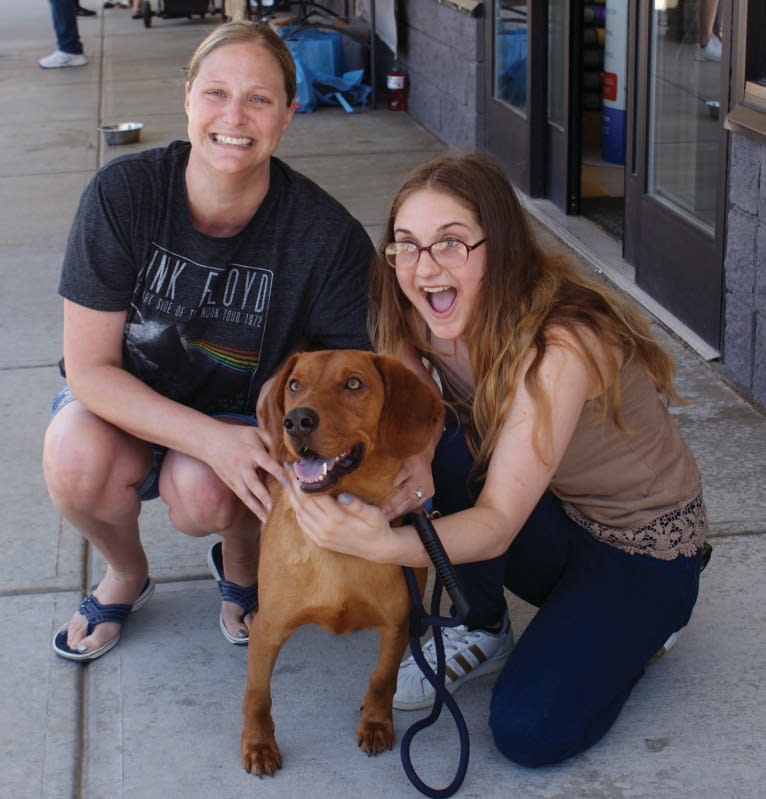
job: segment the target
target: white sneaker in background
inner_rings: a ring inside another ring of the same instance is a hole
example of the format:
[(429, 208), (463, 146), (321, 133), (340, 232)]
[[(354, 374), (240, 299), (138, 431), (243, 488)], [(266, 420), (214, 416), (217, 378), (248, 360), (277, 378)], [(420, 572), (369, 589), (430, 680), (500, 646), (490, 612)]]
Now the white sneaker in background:
[(78, 54), (68, 53), (58, 50), (50, 55), (39, 60), (39, 65), (43, 68), (57, 68), (85, 66), (88, 62), (84, 54)]
[[(452, 628), (447, 627), (442, 630), (445, 652), (445, 672), (447, 690), (452, 693), (467, 681), (483, 675), (499, 671), (505, 663), (514, 645), (514, 639), (507, 610), (498, 633), (493, 633), (481, 629), (469, 630), (463, 625)], [(397, 687), (393, 702), (394, 709), (402, 710), (413, 710), (430, 707), (434, 703), (435, 691), (411, 655), (401, 663), (398, 674)], [(423, 653), (428, 663), (435, 669), (436, 663), (435, 645), (432, 637), (423, 647)]]
[(712, 35), (705, 46), (700, 46), (698, 49), (697, 59), (701, 61), (721, 62), (722, 46), (721, 40), (717, 36)]

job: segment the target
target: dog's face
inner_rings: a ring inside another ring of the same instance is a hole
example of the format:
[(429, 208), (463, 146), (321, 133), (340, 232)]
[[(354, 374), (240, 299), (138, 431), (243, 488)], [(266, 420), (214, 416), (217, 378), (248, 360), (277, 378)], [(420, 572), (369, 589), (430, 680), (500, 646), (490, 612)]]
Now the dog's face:
[[(279, 374), (264, 408), (265, 422), (276, 451), (278, 440), (283, 445), (274, 457), (289, 460), (304, 491), (332, 493), (349, 489), (361, 496), (387, 492), (386, 479), (390, 479), (405, 458), (422, 450), (443, 418), (441, 404), (433, 391), (397, 360), (359, 350), (333, 350), (303, 353), (292, 356)], [(381, 484), (376, 492), (376, 482)]]

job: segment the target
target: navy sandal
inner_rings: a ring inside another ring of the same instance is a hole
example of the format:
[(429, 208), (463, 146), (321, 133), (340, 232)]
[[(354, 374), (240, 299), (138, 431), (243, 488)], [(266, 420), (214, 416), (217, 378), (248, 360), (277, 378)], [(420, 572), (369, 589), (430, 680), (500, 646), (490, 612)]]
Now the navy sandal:
[[(231, 602), (239, 606), (243, 610), (240, 619), (241, 623), (247, 614), (257, 609), (258, 605), (257, 583), (249, 587), (244, 587), (224, 579), (224, 575), (222, 551), (222, 543), (219, 541), (212, 545), (208, 552), (207, 559), (210, 570), (217, 582), (222, 600)], [(219, 626), (223, 635), (228, 642), (235, 645), (247, 645), (250, 636), (233, 636), (227, 629), (223, 621), (223, 617), (219, 614)]]
[[(135, 602), (131, 604), (111, 604), (103, 605), (91, 594), (85, 598), (78, 610), (88, 621), (87, 635), (90, 635), (98, 624), (112, 622), (123, 625), (128, 616), (145, 605), (154, 593), (155, 585), (151, 578), (147, 578), (142, 590)], [(60, 656), (70, 660), (82, 662), (89, 662), (98, 658), (110, 651), (118, 642), (120, 638), (120, 632), (113, 638), (98, 648), (81, 652), (68, 646), (67, 641), (68, 622), (56, 632), (52, 642), (53, 650)]]

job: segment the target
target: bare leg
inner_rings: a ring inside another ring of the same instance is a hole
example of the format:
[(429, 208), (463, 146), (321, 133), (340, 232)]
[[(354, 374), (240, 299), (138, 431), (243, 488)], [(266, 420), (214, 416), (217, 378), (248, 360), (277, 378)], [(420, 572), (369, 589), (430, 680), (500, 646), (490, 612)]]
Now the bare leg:
[[(107, 561), (107, 572), (93, 593), (101, 604), (132, 604), (138, 596), (148, 576), (148, 563), (140, 541), (138, 521), (140, 504), (136, 489), (148, 472), (152, 460), (149, 445), (128, 435), (85, 410), (78, 402), (72, 402), (60, 410), (52, 420), (46, 433), (43, 454), (44, 475), (50, 496), (56, 508)], [(119, 624), (102, 623), (87, 637), (87, 620), (76, 611), (69, 623), (68, 642), (70, 647), (98, 648), (119, 633)]]
[(226, 0), (225, 5), (225, 14), (232, 20), (244, 20), (246, 17), (246, 5), (245, 0)]
[(718, 8), (719, 0), (700, 0), (700, 21), (699, 25), (700, 31), (699, 45), (704, 47), (713, 35), (714, 31), (714, 26)]

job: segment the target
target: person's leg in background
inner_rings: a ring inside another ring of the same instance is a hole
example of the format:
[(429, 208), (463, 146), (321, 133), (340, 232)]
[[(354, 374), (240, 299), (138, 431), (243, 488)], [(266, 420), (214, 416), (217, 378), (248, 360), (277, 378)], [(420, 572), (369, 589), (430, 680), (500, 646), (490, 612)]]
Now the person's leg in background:
[(719, 6), (719, 0), (700, 0), (699, 39), (699, 56), (700, 60), (717, 61), (721, 60), (722, 45), (719, 37), (714, 30)]
[(39, 65), (44, 68), (54, 68), (83, 66), (87, 64), (87, 58), (84, 56), (77, 23), (77, 0), (49, 0), (51, 9), (52, 20), (57, 42), (57, 51), (39, 61)]
[(240, 20), (244, 20), (247, 18), (246, 7), (246, 0), (225, 0), (225, 14), (228, 19), (236, 21)]
[(696, 600), (699, 580), (699, 557), (679, 557), (671, 562), (627, 553), (598, 541), (568, 518), (555, 497), (546, 494), (510, 549), (506, 585), (511, 591), (540, 608), (517, 643), (494, 686), (489, 722), (498, 749), (513, 762), (530, 767), (553, 764), (584, 751), (602, 738), (616, 720), (635, 683), (644, 675), (645, 666), (669, 636), (687, 623)]

